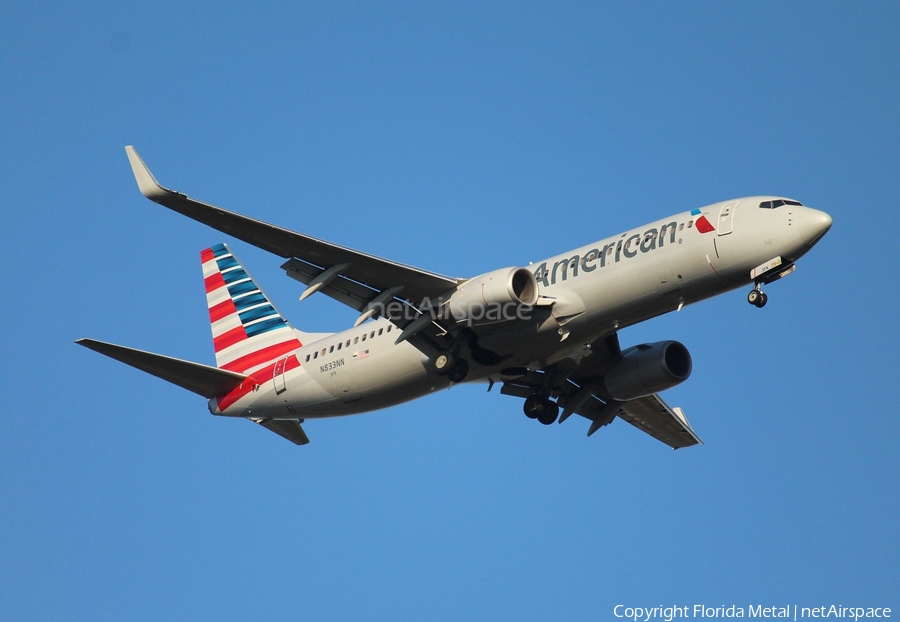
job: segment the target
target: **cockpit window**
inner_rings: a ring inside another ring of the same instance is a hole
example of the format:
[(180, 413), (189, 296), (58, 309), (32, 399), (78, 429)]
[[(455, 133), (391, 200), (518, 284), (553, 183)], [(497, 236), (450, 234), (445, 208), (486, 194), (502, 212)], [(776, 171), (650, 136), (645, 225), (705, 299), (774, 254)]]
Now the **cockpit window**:
[(777, 199), (779, 200), (765, 201), (760, 203), (759, 207), (766, 209), (774, 209), (784, 205), (802, 206), (802, 203), (795, 201), (791, 200)]

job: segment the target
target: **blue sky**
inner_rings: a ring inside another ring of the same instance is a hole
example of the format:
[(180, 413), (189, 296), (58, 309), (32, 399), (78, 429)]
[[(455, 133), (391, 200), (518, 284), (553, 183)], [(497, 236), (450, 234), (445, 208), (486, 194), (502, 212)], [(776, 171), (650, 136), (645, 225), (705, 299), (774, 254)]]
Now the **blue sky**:
[[(900, 607), (898, 557), (897, 278), (900, 10), (895, 3), (285, 3), (251, 7), (236, 3), (34, 3), (0, 8), (0, 164), (4, 286), (3, 411), (0, 438), (0, 619), (519, 619), (611, 619), (614, 605), (833, 604)], [(138, 195), (122, 146), (133, 143), (162, 183), (206, 201), (338, 243), (445, 274), (465, 276), (540, 259), (669, 214), (758, 192), (788, 195), (832, 214), (835, 227), (789, 278), (769, 287), (770, 304), (760, 312), (737, 291), (621, 332), (622, 344), (678, 338), (693, 352), (694, 376), (664, 397), (685, 410), (706, 446), (674, 452), (620, 421), (587, 440), (584, 420), (547, 428), (523, 417), (519, 400), (468, 385), (379, 413), (307, 424), (312, 443), (301, 449), (249, 423), (211, 417), (202, 399), (72, 344), (86, 335), (205, 363), (213, 362), (199, 263), (199, 250), (226, 240), (285, 314), (305, 331), (350, 327), (356, 314), (320, 295), (298, 304), (299, 286), (279, 271), (280, 259), (154, 205)]]

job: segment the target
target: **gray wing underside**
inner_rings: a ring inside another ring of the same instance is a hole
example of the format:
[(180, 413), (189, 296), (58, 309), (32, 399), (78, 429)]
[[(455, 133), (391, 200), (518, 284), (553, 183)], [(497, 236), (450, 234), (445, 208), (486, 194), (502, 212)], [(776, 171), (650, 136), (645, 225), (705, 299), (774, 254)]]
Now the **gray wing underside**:
[[(572, 414), (577, 414), (591, 421), (591, 425), (588, 431), (588, 437), (602, 427), (611, 424), (617, 417), (674, 449), (678, 449), (702, 443), (691, 427), (682, 409), (670, 407), (658, 394), (654, 394), (623, 402), (605, 401), (592, 392), (585, 399), (574, 405), (564, 405), (560, 424)], [(501, 389), (502, 394), (520, 397), (526, 397), (531, 394), (533, 388), (507, 381)], [(578, 392), (578, 387), (572, 393), (573, 398)]]
[(622, 406), (618, 416), (640, 430), (675, 449), (687, 447), (702, 443), (691, 427), (682, 409), (669, 407), (657, 393), (626, 402)]
[[(584, 401), (583, 412), (575, 412), (592, 420), (591, 433), (597, 429), (599, 415), (599, 425), (606, 425), (616, 417), (620, 418), (654, 438), (675, 449), (686, 447), (702, 443), (691, 427), (682, 409), (670, 407), (657, 393), (622, 402), (614, 402), (605, 397), (601, 391), (591, 391), (591, 399)], [(569, 379), (583, 387), (601, 387), (600, 380), (608, 367), (621, 353), (617, 334), (613, 333), (603, 339), (599, 339), (592, 344), (592, 355), (581, 359)]]
[(127, 146), (126, 151), (141, 193), (147, 198), (185, 216), (279, 256), (290, 259), (284, 266), (290, 276), (307, 284), (331, 267), (342, 266), (340, 274), (319, 291), (357, 310), (361, 310), (381, 292), (402, 285), (402, 298), (416, 304), (426, 298), (437, 298), (458, 285), (457, 279), (434, 273), (347, 248), (198, 201), (178, 192), (166, 188), (159, 184), (132, 146)]
[[(694, 432), (681, 408), (671, 408), (657, 393), (626, 401), (614, 401), (605, 396), (602, 387), (602, 377), (607, 368), (621, 354), (617, 335), (613, 333), (591, 344), (591, 354), (574, 364), (568, 375), (567, 390), (560, 399), (562, 413), (559, 422), (564, 422), (571, 414), (577, 414), (591, 421), (588, 436), (619, 418), (674, 449), (692, 446), (703, 443)], [(521, 378), (506, 382), (501, 389), (501, 393), (526, 398), (541, 385), (541, 373), (530, 372)]]

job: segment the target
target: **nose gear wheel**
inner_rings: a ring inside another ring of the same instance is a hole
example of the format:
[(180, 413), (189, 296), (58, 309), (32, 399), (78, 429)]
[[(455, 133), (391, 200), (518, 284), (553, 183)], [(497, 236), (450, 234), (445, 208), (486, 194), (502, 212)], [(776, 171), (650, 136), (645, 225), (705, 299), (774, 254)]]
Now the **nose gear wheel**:
[(768, 298), (761, 288), (761, 284), (757, 282), (753, 290), (750, 291), (747, 297), (748, 303), (762, 309), (766, 305)]

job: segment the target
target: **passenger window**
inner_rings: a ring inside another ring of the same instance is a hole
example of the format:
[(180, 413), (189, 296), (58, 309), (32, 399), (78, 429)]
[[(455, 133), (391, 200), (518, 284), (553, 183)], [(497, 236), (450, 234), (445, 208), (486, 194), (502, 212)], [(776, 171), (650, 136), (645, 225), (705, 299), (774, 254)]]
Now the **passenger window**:
[(392, 328), (392, 325), (390, 325), (387, 327), (387, 331), (388, 333), (391, 332)]
[(310, 356), (308, 353), (305, 358), (305, 361), (308, 362), (310, 361)]
[(337, 349), (340, 350), (342, 349), (343, 342), (339, 342), (337, 345)]
[(370, 338), (374, 338), (375, 334), (375, 333), (374, 329), (370, 334)]
[(378, 331), (378, 335), (381, 336), (383, 334), (384, 330), (385, 329), (381, 328)]
[(693, 222), (691, 219), (688, 223), (688, 228), (692, 228), (692, 224)]
[(316, 351), (313, 355), (313, 359), (317, 359), (318, 355), (318, 351)]
[(324, 357), (326, 353), (326, 348), (323, 348), (321, 351), (321, 355)]
[(356, 344), (359, 342), (359, 338), (358, 336), (354, 338), (353, 343)]
[(334, 350), (334, 345), (332, 345), (331, 347), (330, 345), (329, 353), (332, 353)]
[(351, 343), (351, 341), (349, 338), (346, 342), (346, 347), (350, 347)]
[(684, 223), (680, 223), (678, 228), (679, 230), (683, 230), (684, 226)]
[(366, 333), (365, 335), (364, 333), (361, 338), (363, 342), (364, 341), (365, 341), (367, 337)]

